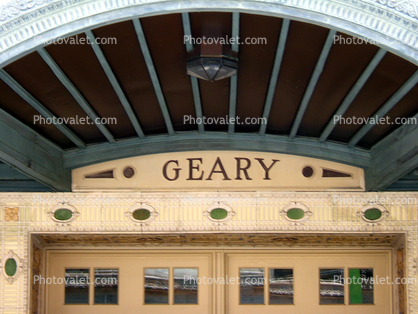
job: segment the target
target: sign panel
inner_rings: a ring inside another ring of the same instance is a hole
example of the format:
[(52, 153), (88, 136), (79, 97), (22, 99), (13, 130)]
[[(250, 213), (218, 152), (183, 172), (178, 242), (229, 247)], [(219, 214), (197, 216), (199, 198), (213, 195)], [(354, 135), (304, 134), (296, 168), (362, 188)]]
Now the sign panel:
[(312, 158), (291, 155), (259, 152), (227, 151), (194, 151), (192, 152), (169, 153), (141, 156), (111, 161), (72, 170), (72, 185), (73, 191), (91, 190), (145, 190), (214, 191), (222, 190), (241, 191), (274, 190), (292, 191), (365, 190), (363, 169), (338, 163)]

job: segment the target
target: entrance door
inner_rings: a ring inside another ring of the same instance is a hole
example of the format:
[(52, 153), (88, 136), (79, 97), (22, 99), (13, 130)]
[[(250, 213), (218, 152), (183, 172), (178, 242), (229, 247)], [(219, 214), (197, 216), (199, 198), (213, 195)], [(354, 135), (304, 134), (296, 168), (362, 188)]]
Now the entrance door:
[(201, 250), (194, 249), (126, 250), (66, 251), (48, 251), (46, 280), (47, 314), (120, 313), (124, 314), (137, 313), (197, 313), (202, 314), (209, 313), (224, 314), (267, 313), (300, 314), (304, 313), (327, 314), (343, 313), (350, 314), (393, 314), (392, 297), (391, 255), (389, 250), (291, 250), (215, 249)]
[(343, 313), (362, 314), (377, 314), (392, 313), (391, 294), (390, 257), (388, 253), (349, 253), (349, 251), (337, 253), (330, 251), (318, 251), (310, 253), (306, 253), (232, 254), (227, 255), (227, 271), (230, 276), (239, 280), (239, 284), (233, 285), (228, 285), (227, 296), (226, 312), (231, 314), (260, 313), (266, 314), (271, 313), (294, 314), (316, 313), (327, 314)]
[(212, 256), (208, 254), (185, 253), (180, 251), (171, 254), (159, 253), (146, 253), (114, 251), (105, 251), (92, 253), (56, 252), (49, 254), (48, 261), (48, 278), (56, 280), (47, 284), (47, 313), (73, 314), (102, 313), (100, 314), (161, 313), (179, 314), (188, 313), (211, 313), (211, 291), (209, 285), (198, 285), (197, 279), (201, 277), (211, 277), (210, 265)]

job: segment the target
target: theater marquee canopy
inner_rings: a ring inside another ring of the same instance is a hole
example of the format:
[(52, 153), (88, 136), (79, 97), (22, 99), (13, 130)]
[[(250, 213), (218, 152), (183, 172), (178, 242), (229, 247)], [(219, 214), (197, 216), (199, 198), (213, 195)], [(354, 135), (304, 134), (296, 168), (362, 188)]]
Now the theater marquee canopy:
[[(418, 71), (418, 44), (416, 2), (408, 1), (398, 6), (397, 2), (373, 1), (310, 1), (156, 1), (67, 1), (38, 0), (4, 3), (0, 8), (0, 159), (0, 183), (2, 191), (71, 191), (71, 170), (77, 174), (88, 166), (119, 159), (164, 153), (182, 153), (171, 158), (179, 162), (179, 179), (188, 176), (187, 169), (201, 166), (205, 174), (196, 169), (195, 176), (202, 174), (206, 185), (215, 160), (203, 159), (204, 151), (235, 151), (234, 157), (250, 158), (240, 152), (287, 154), (341, 164), (364, 170), (365, 190), (417, 190), (417, 151)], [(257, 43), (230, 46), (238, 58), (238, 75), (212, 83), (186, 75), (187, 54), (197, 45), (183, 41), (185, 36), (200, 38), (213, 28), (222, 38), (263, 39)], [(232, 160), (226, 171), (231, 180), (237, 177), (235, 167), (246, 167), (246, 159)], [(264, 171), (255, 153), (248, 171)], [(175, 177), (177, 164), (173, 162), (167, 164), (167, 178)], [(187, 164), (185, 152), (202, 159)], [(219, 123), (231, 119), (249, 123)], [(153, 171), (161, 171), (162, 164), (158, 164)], [(96, 43), (94, 39), (113, 39)], [(294, 179), (302, 173), (298, 167)], [(355, 188), (364, 187), (358, 180)], [(76, 175), (75, 186), (81, 186)], [(197, 123), (204, 119), (212, 123)], [(66, 121), (53, 124), (47, 121)]]

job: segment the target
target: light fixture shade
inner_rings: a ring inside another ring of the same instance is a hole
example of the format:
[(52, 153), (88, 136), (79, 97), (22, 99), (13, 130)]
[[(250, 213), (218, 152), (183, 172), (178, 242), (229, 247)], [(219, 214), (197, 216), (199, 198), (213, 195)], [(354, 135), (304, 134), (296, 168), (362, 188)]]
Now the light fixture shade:
[(238, 61), (235, 57), (223, 56), (200, 56), (192, 58), (187, 61), (187, 74), (198, 78), (210, 81), (215, 81), (226, 78), (230, 77), (237, 74), (237, 69)]

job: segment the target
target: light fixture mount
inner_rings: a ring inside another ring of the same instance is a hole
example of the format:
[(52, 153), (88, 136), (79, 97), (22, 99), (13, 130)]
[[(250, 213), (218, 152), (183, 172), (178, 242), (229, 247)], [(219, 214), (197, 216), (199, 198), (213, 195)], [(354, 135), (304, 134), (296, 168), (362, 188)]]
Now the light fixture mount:
[(232, 51), (230, 47), (219, 42), (213, 41), (213, 43), (202, 43), (189, 53), (187, 61), (187, 74), (208, 81), (215, 81), (230, 77), (237, 74), (238, 64), (237, 52)]

